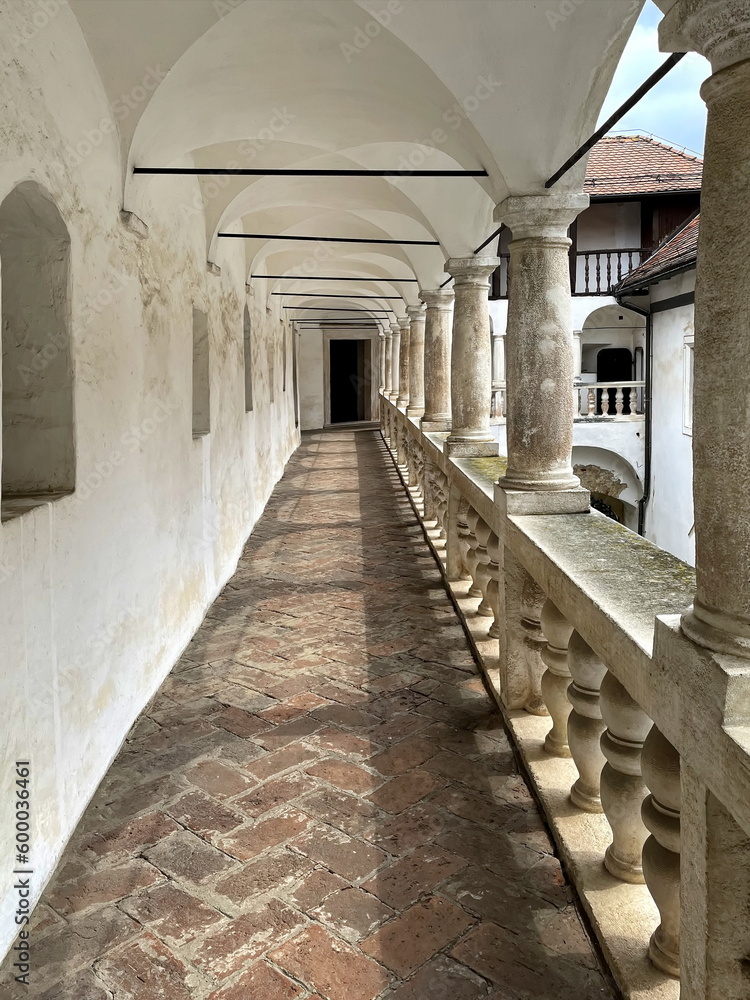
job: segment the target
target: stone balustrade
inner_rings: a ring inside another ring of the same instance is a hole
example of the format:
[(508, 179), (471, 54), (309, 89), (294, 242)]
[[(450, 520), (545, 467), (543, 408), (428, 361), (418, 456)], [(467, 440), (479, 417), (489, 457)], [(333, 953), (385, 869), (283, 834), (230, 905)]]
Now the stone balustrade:
[(619, 418), (643, 419), (644, 414), (643, 401), (645, 381), (624, 381), (620, 382), (597, 382), (582, 384), (578, 382), (574, 383), (574, 420), (600, 417), (612, 419)]
[[(731, 700), (725, 678), (707, 650), (704, 670), (696, 668), (694, 653), (680, 662), (672, 653), (681, 611), (690, 604), (696, 584), (692, 568), (599, 513), (509, 514), (496, 483), (506, 470), (504, 457), (451, 457), (443, 447), (448, 432), (422, 432), (419, 422), (384, 398), (384, 422), (406, 456), (402, 474), (461, 614), (486, 682), (512, 731), (545, 811), (561, 857), (578, 891), (618, 985), (626, 996), (671, 1000), (698, 997), (684, 975), (680, 994), (680, 937), (699, 940), (701, 908), (680, 903), (701, 891), (694, 872), (702, 859), (686, 856), (686, 843), (702, 844), (695, 806), (683, 803), (685, 774), (737, 823), (736, 838), (750, 831), (750, 740), (744, 727), (731, 728), (728, 705), (747, 696), (750, 670), (737, 668)], [(670, 655), (658, 655), (668, 632)], [(642, 383), (620, 383), (616, 390), (639, 387)]]

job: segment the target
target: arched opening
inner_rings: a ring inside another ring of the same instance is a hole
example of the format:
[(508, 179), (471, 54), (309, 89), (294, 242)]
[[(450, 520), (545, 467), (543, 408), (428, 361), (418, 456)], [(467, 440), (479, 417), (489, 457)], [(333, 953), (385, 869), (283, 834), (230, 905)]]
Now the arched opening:
[(2, 290), (2, 481), (3, 518), (13, 517), (38, 504), (72, 492), (75, 485), (75, 445), (72, 354), (70, 339), (68, 299), (70, 240), (66, 225), (50, 197), (34, 181), (19, 184), (0, 205), (0, 278)]
[[(622, 383), (643, 382), (643, 354), (645, 342), (645, 322), (642, 316), (618, 305), (607, 305), (594, 310), (586, 319), (581, 330), (580, 340), (581, 358), (579, 381), (583, 385), (597, 385), (595, 414), (615, 415), (618, 399), (618, 388), (621, 394), (623, 416), (634, 416), (642, 412), (644, 390), (639, 386), (627, 386)], [(587, 391), (581, 390), (579, 412), (587, 413)]]
[(575, 446), (573, 450), (574, 473), (579, 477), (583, 486), (591, 492), (591, 506), (595, 509), (635, 531), (638, 524), (638, 505), (643, 493), (642, 483), (635, 469), (625, 458), (615, 452), (600, 448), (585, 446)]

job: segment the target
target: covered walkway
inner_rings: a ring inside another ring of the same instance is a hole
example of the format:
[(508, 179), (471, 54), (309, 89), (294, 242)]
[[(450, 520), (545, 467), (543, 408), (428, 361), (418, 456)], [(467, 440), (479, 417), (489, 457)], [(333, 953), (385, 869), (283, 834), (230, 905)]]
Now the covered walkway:
[(240, 565), (152, 704), (140, 718), (87, 810), (35, 914), (32, 939), (33, 990), (13, 983), (10, 957), (2, 968), (3, 997), (42, 997), (46, 1000), (452, 1000), (611, 997), (538, 813), (522, 778), (414, 514), (378, 431), (343, 430), (305, 434), (241, 558)]

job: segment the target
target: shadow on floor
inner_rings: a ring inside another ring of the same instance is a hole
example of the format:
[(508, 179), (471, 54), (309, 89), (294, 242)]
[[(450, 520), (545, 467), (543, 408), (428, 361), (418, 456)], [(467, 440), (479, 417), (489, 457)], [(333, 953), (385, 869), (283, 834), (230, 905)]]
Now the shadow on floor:
[(392, 463), (377, 431), (338, 428), (306, 435), (245, 548), (240, 564), (189, 647), (133, 730), (93, 800), (34, 916), (31, 989), (15, 985), (9, 957), (1, 969), (2, 996), (68, 1000), (501, 1000), (587, 1000), (613, 996), (580, 923), (537, 809), (516, 768), (502, 725), (482, 687), (465, 638)]

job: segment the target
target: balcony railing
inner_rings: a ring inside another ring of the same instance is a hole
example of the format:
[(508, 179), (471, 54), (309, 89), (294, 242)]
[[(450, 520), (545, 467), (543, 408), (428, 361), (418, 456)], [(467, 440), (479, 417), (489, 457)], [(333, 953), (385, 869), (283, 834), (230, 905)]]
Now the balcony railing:
[[(631, 271), (642, 263), (652, 252), (652, 248), (632, 247), (630, 248), (609, 248), (594, 250), (571, 252), (571, 290), (573, 295), (590, 296), (612, 294), (612, 289)], [(510, 254), (499, 254), (501, 263), (492, 276), (491, 299), (505, 299), (508, 295), (509, 265)]]
[[(586, 420), (598, 417), (611, 420), (619, 418), (643, 419), (643, 394), (645, 386), (645, 381), (622, 381), (614, 382), (574, 383), (574, 420)], [(491, 395), (491, 418), (503, 422), (506, 415), (506, 386), (504, 382), (493, 383)]]
[(645, 381), (625, 381), (623, 382), (597, 382), (574, 386), (575, 400), (575, 419), (590, 419), (598, 416), (611, 419), (625, 417), (643, 417), (643, 394)]
[[(450, 458), (443, 450), (446, 433), (423, 433), (418, 423), (383, 397), (381, 412), (382, 428), (458, 608), (488, 689), (492, 692), (523, 757), (565, 863), (624, 996), (677, 1000), (680, 933), (687, 944), (686, 969), (697, 969), (706, 940), (702, 922), (708, 906), (735, 908), (738, 922), (744, 919), (745, 877), (730, 875), (734, 847), (750, 840), (750, 738), (742, 723), (750, 689), (750, 672), (730, 665), (733, 688), (710, 655), (694, 657), (679, 629), (679, 613), (690, 604), (696, 583), (692, 568), (599, 512), (545, 515), (511, 513), (512, 490), (495, 499), (495, 481), (505, 472), (504, 458)], [(601, 414), (609, 419), (639, 415), (642, 382), (580, 386), (588, 408), (614, 395), (613, 409)], [(706, 881), (706, 825), (721, 831), (712, 864), (727, 851), (722, 884)], [(739, 984), (747, 945), (738, 936), (737, 996), (746, 996), (746, 983)], [(708, 997), (685, 983), (689, 997)]]

